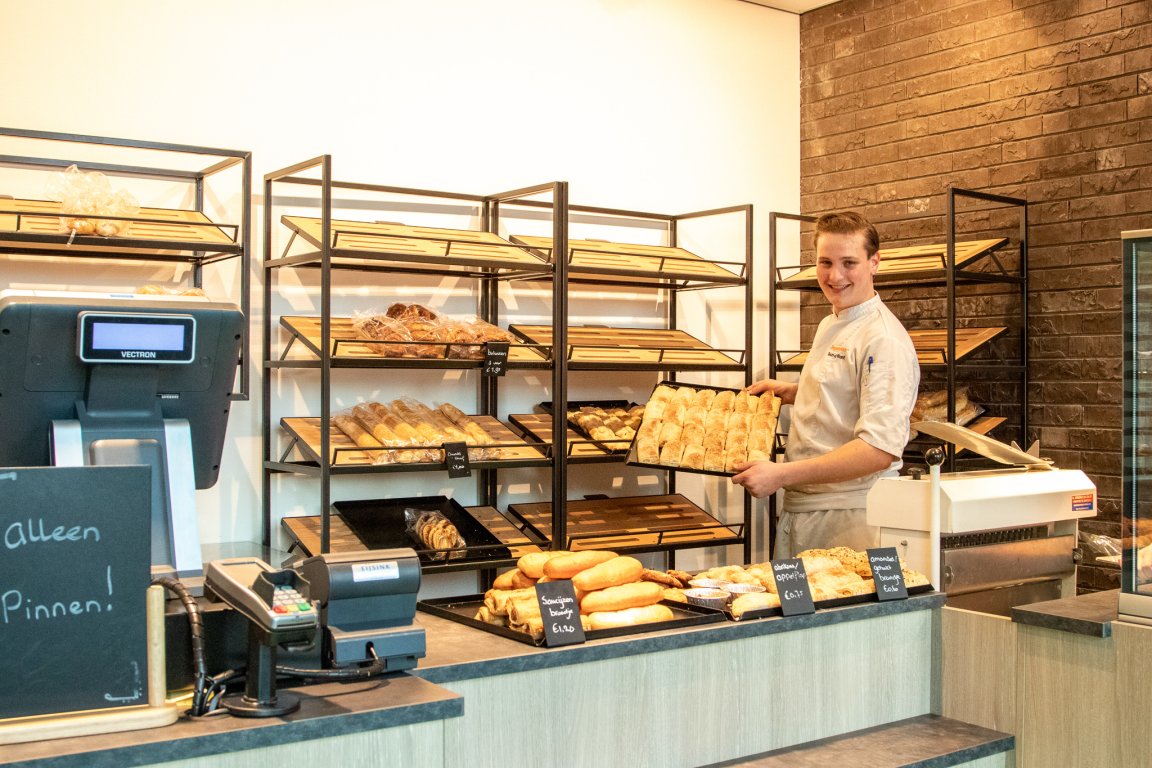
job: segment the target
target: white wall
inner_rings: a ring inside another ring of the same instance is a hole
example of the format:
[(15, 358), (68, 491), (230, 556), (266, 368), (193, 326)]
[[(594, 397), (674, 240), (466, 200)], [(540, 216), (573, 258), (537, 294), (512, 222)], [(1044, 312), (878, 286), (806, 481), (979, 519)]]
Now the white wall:
[[(736, 0), (431, 0), (244, 1), (200, 0), (194, 4), (124, 0), (96, 5), (82, 0), (42, 0), (36, 3), (0, 2), (0, 69), (6, 73), (0, 100), (0, 125), (253, 150), (254, 154), (254, 253), (258, 258), (262, 174), (319, 154), (332, 154), (338, 179), (484, 194), (557, 179), (569, 181), (573, 203), (673, 213), (746, 203), (754, 204), (759, 306), (757, 374), (766, 367), (767, 213), (799, 210), (799, 17)], [(236, 405), (218, 487), (198, 494), (204, 541), (256, 540), (259, 536), (259, 402)], [(34, 285), (41, 276), (37, 262), (8, 259), (0, 276), (0, 287)], [(134, 281), (121, 272), (92, 270), (96, 285)], [(260, 268), (254, 265), (254, 338), (258, 339)], [(295, 513), (315, 513), (313, 492), (303, 490)], [(227, 275), (217, 287), (226, 291), (236, 280)], [(139, 282), (163, 279), (148, 271)], [(284, 401), (300, 396), (289, 386)], [(368, 490), (353, 486), (350, 498)]]

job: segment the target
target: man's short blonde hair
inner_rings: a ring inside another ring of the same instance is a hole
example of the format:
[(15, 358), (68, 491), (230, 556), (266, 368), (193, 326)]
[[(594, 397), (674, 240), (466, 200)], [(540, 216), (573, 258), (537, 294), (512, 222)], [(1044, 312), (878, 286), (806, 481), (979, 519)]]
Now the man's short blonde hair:
[(815, 226), (815, 237), (814, 244), (816, 244), (822, 234), (860, 234), (864, 236), (864, 247), (869, 258), (880, 250), (880, 240), (877, 230), (865, 217), (854, 211), (825, 213), (817, 219)]

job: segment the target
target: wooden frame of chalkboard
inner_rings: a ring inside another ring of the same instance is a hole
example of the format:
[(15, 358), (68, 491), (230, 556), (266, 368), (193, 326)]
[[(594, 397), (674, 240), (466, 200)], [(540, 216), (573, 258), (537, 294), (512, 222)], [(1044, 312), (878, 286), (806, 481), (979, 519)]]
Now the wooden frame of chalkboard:
[(0, 492), (6, 502), (0, 507), (4, 546), (0, 550), (0, 679), (22, 681), (0, 699), (0, 720), (124, 708), (148, 704), (148, 646), (147, 591), (151, 578), (151, 513), (150, 468), (146, 466), (0, 468)]

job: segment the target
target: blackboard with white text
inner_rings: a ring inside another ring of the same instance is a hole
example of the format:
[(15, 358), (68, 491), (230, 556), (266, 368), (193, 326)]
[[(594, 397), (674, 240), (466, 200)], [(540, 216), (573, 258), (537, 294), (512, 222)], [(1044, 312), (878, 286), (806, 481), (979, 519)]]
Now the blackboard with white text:
[(0, 680), (6, 681), (0, 700), (0, 719), (147, 704), (146, 590), (150, 582), (150, 468), (143, 466), (0, 468)]

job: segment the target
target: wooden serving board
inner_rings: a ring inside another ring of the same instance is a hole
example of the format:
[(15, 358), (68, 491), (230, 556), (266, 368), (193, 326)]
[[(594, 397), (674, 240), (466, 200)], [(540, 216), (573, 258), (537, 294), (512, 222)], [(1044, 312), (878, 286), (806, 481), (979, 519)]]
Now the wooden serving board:
[[(478, 415), (470, 417), (496, 441), (502, 452), (502, 457), (482, 463), (518, 461), (539, 461), (545, 456), (540, 449), (527, 443), (507, 426), (491, 416)], [(358, 466), (367, 467), (373, 466), (372, 454), (379, 452), (360, 448), (339, 429), (331, 428), (329, 432), (329, 444), (334, 455), (333, 466), (348, 467)], [(281, 426), (293, 437), (299, 439), (310, 452), (310, 460), (319, 461), (321, 436), (320, 418), (315, 417), (286, 417), (281, 419)], [(442, 462), (422, 463), (399, 463), (380, 465), (384, 468), (439, 468), (444, 466)], [(428, 448), (438, 448), (441, 446), (426, 446)]]
[[(171, 241), (175, 247), (193, 244), (206, 248), (223, 245), (234, 245), (234, 239), (199, 211), (142, 207), (131, 219), (128, 233), (111, 239), (133, 241)], [(5, 233), (11, 233), (59, 236), (63, 242), (58, 247), (65, 248), (71, 233), (60, 229), (61, 203), (54, 201), (12, 199), (0, 198), (0, 241)], [(86, 244), (110, 239), (96, 236), (82, 238)]]
[[(926, 276), (932, 273), (942, 273), (947, 267), (947, 244), (931, 244), (880, 250), (880, 263), (873, 281), (880, 283), (889, 280), (898, 280), (914, 276)], [(1009, 242), (1007, 238), (955, 242), (955, 268), (960, 269), (997, 250)], [(816, 275), (818, 268), (814, 265), (806, 267), (779, 282), (779, 286), (790, 288), (818, 287)]]
[[(479, 507), (466, 507), (465, 510), (498, 539), (510, 549), (512, 559), (528, 553), (540, 551), (540, 547), (535, 544), (493, 507), (483, 506)], [(322, 521), (321, 515), (282, 518), (281, 524), (290, 537), (304, 550), (305, 557), (320, 554)], [(367, 547), (340, 516), (335, 514), (329, 516), (330, 552), (368, 552)]]
[[(739, 538), (739, 533), (679, 494), (598, 500), (576, 500), (567, 502), (569, 549), (606, 549), (621, 550), (712, 542)], [(508, 510), (545, 538), (551, 539), (552, 503), (512, 504)]]
[[(493, 233), (474, 231), (343, 220), (332, 220), (331, 225), (332, 248), (345, 252), (355, 252), (359, 255), (382, 259), (486, 266), (537, 269), (545, 267), (543, 260)], [(321, 218), (284, 216), (282, 222), (318, 249), (323, 245)]]
[[(569, 459), (622, 459), (630, 444), (631, 440), (605, 441), (594, 441), (568, 427), (566, 431), (567, 439), (567, 451)], [(509, 420), (528, 434), (532, 438), (548, 445), (552, 445), (553, 423), (551, 414), (530, 413), (509, 415)]]
[[(358, 337), (352, 318), (331, 317), (331, 354), (334, 358), (347, 359), (402, 360), (408, 361), (419, 360), (423, 363), (447, 360), (457, 364), (483, 365), (483, 359), (447, 358), (401, 358), (380, 354)], [(315, 356), (320, 357), (322, 348), (321, 333), (321, 318), (310, 316), (282, 316), (280, 322), (282, 326), (301, 340)], [(534, 348), (512, 343), (509, 348), (508, 362), (513, 363), (538, 363), (547, 359)], [(423, 347), (433, 346), (433, 342), (420, 342)], [(445, 356), (450, 345), (444, 343), (443, 347)], [(397, 349), (405, 345), (398, 343)]]
[[(743, 275), (679, 247), (627, 244), (593, 240), (569, 240), (569, 273), (596, 274), (695, 280), (740, 284), (744, 281)], [(511, 236), (511, 241), (532, 248), (549, 261), (553, 260), (553, 238), (538, 236)], [(741, 265), (732, 265), (742, 269)]]
[[(683, 370), (689, 367), (702, 367), (710, 369), (741, 368), (741, 362), (682, 331), (674, 329), (647, 329), (613, 328), (580, 326), (568, 329), (569, 363), (620, 366), (658, 366)], [(510, 325), (508, 329), (532, 344), (552, 345), (553, 331), (550, 325)]]
[[(912, 330), (908, 331), (917, 353), (918, 362), (923, 366), (930, 365), (946, 365), (947, 330)], [(993, 327), (989, 328), (956, 328), (956, 361), (961, 361), (980, 347), (1007, 332), (1008, 327)], [(801, 352), (781, 361), (778, 367), (800, 368), (807, 359), (809, 353)]]

